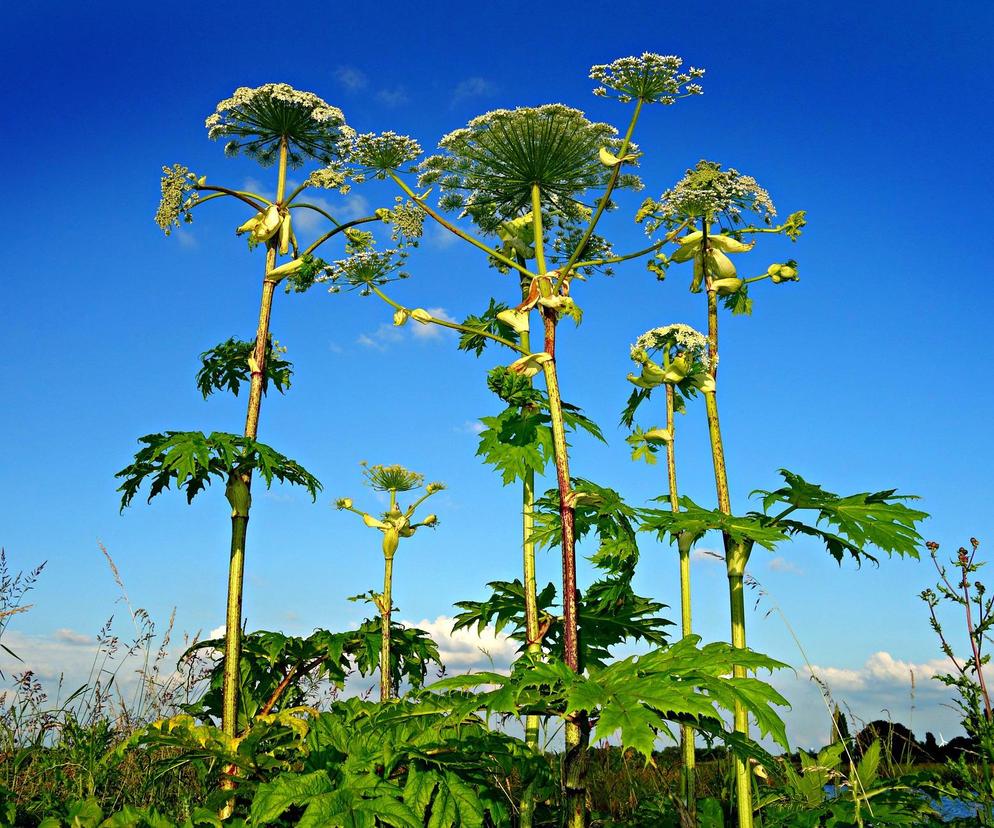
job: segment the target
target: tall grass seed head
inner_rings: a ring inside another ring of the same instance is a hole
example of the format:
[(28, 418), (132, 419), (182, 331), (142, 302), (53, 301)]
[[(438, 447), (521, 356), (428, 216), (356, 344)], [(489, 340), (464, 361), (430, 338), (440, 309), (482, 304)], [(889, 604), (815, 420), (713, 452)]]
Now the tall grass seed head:
[(224, 148), (227, 155), (235, 155), (243, 151), (263, 166), (271, 166), (277, 160), (280, 143), (285, 140), (289, 148), (288, 161), (291, 167), (300, 166), (307, 157), (329, 164), (343, 157), (356, 133), (347, 126), (343, 112), (312, 93), (297, 90), (285, 83), (269, 83), (256, 88), (238, 87), (231, 97), (220, 102), (205, 123), (210, 139), (229, 138)]
[(594, 94), (603, 97), (613, 97), (623, 103), (639, 100), (648, 103), (674, 104), (677, 99), (703, 94), (703, 87), (694, 81), (703, 77), (705, 70), (691, 67), (685, 72), (680, 71), (684, 59), (674, 55), (662, 55), (646, 52), (640, 56), (620, 58), (607, 65), (596, 65), (591, 68), (589, 78), (602, 84), (594, 90)]

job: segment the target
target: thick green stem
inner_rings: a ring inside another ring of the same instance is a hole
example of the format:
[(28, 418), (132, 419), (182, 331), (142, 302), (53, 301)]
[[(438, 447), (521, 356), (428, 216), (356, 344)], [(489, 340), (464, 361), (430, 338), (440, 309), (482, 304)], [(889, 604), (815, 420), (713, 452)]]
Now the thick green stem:
[[(242, 510), (236, 507), (234, 512), (243, 514), (233, 514), (231, 551), (227, 602), (224, 680), (222, 692), (222, 731), (229, 736), (237, 736), (238, 698), (240, 684), (241, 614), (245, 547), (249, 508)], [(275, 283), (267, 275), (274, 269), (276, 258), (276, 242), (271, 242), (267, 251), (265, 272), (250, 385), (244, 435), (252, 439), (256, 439), (262, 397), (270, 319)], [(280, 202), (285, 192), (288, 148), (285, 140), (281, 142), (276, 203)], [(240, 480), (246, 490), (246, 494), (250, 493), (252, 478), (250, 470), (240, 475)]]
[(385, 556), (383, 593), (380, 598), (381, 630), (380, 673), (380, 702), (386, 702), (392, 697), (393, 687), (390, 659), (391, 652), (390, 631), (392, 608), (392, 580), (393, 554)]
[[(733, 647), (742, 649), (746, 648), (745, 607), (742, 580), (751, 549), (749, 544), (733, 541), (726, 533), (724, 542), (731, 611), (731, 634)], [(731, 506), (716, 394), (716, 384), (711, 391), (704, 392), (719, 510), (725, 514), (731, 514)], [(750, 772), (745, 760), (735, 758), (737, 817), (738, 828), (753, 828), (752, 788)], [(719, 356), (717, 292), (712, 288), (710, 275), (705, 272), (708, 318), (708, 336), (711, 377), (716, 380)], [(747, 710), (739, 701), (734, 705), (734, 730), (748, 737), (749, 727)], [(706, 219), (701, 221), (704, 235), (700, 256), (706, 254), (709, 223)], [(746, 677), (746, 669), (736, 666), (732, 675), (737, 678)]]
[[(575, 511), (573, 506), (568, 453), (555, 358), (555, 323), (553, 312), (544, 310), (542, 314), (545, 325), (545, 351), (554, 357), (543, 365), (549, 401), (555, 462), (560, 503), (562, 555), (563, 661), (575, 672), (580, 672), (577, 615), (577, 591), (575, 545)], [(565, 795), (566, 825), (570, 828), (585, 828), (587, 821), (586, 794), (586, 748), (589, 741), (589, 723), (585, 711), (579, 711), (565, 725), (566, 748), (563, 759), (562, 781)]]
[[(541, 655), (541, 647), (537, 600), (537, 584), (534, 533), (534, 523), (535, 477), (534, 470), (528, 468), (522, 484), (522, 538), (525, 618), (528, 653), (536, 657)], [(534, 818), (535, 800), (534, 793), (530, 786), (523, 791), (520, 805), (519, 828), (532, 828)], [(536, 715), (526, 715), (525, 720), (525, 743), (534, 752), (539, 752), (540, 717)], [(521, 332), (521, 345), (526, 351), (530, 351), (530, 331)]]
[[(689, 821), (691, 825), (696, 825), (695, 746), (695, 737), (693, 728), (689, 725), (681, 725), (681, 749), (683, 764), (683, 793)], [(677, 539), (679, 554), (680, 589), (681, 597), (681, 633), (684, 638), (692, 634), (691, 590), (690, 585), (690, 554), (693, 541), (688, 534), (682, 533)], [(677, 482), (675, 450), (675, 390), (672, 384), (666, 384), (666, 426), (670, 435), (670, 439), (666, 446), (667, 470), (671, 509), (675, 513), (679, 512), (679, 498)]]
[[(556, 364), (556, 313), (543, 307), (541, 311), (544, 327), (544, 350), (552, 357), (542, 365), (547, 389), (560, 507), (562, 564), (563, 658), (568, 667), (575, 672), (580, 673), (577, 613), (577, 590), (575, 544), (575, 517), (564, 418)], [(565, 724), (565, 751), (563, 757), (562, 777), (567, 828), (584, 828), (587, 824), (586, 780), (587, 751), (590, 731), (589, 720), (586, 711), (577, 711)], [(537, 185), (532, 185), (533, 231), (537, 268), (541, 277), (546, 271), (543, 246), (543, 234), (540, 193)], [(546, 280), (539, 280), (543, 293), (551, 289)]]

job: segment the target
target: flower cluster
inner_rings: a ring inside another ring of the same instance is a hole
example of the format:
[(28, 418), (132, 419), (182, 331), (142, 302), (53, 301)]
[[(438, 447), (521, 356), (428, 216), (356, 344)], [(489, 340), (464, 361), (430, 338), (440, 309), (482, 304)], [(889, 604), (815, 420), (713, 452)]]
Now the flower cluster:
[(197, 201), (199, 195), (196, 189), (197, 178), (186, 166), (175, 164), (171, 167), (163, 167), (163, 175), (161, 181), (161, 200), (155, 216), (156, 223), (168, 237), (174, 226), (180, 226), (180, 217), (186, 223), (192, 222), (192, 215), (190, 211)]
[[(632, 414), (642, 399), (646, 398), (651, 390), (664, 384), (672, 386), (679, 396), (693, 396), (698, 391), (714, 391), (714, 381), (709, 371), (712, 366), (706, 336), (686, 324), (675, 324), (653, 329), (639, 336), (630, 350), (631, 359), (641, 368), (640, 374), (629, 374), (627, 378), (640, 391), (634, 395), (630, 403)], [(682, 409), (682, 398), (677, 407)]]
[(703, 88), (693, 81), (704, 76), (706, 70), (689, 67), (688, 72), (679, 72), (684, 60), (674, 55), (665, 56), (647, 52), (639, 57), (628, 57), (619, 59), (607, 65), (596, 65), (591, 68), (589, 77), (602, 85), (594, 89), (594, 94), (603, 97), (613, 96), (624, 104), (637, 99), (647, 103), (672, 104), (679, 98), (703, 94)]
[(381, 286), (395, 280), (408, 278), (408, 274), (400, 270), (404, 265), (408, 254), (403, 250), (389, 249), (383, 251), (369, 250), (357, 252), (345, 259), (326, 264), (322, 273), (315, 281), (332, 283), (328, 291), (335, 294), (343, 289), (359, 289), (360, 295), (367, 296), (372, 292), (372, 288)]
[(398, 170), (421, 155), (422, 149), (417, 141), (409, 137), (388, 131), (380, 134), (370, 133), (357, 135), (354, 140), (350, 149), (350, 160), (361, 168), (376, 171), (376, 178), (385, 178), (388, 171)]
[(224, 150), (231, 156), (243, 150), (265, 167), (277, 160), (280, 144), (285, 141), (289, 149), (288, 160), (291, 167), (300, 166), (307, 156), (329, 164), (342, 156), (355, 131), (346, 125), (343, 113), (312, 93), (300, 91), (284, 83), (272, 83), (255, 88), (239, 87), (231, 97), (220, 102), (215, 112), (205, 120), (210, 139), (229, 138)]
[(502, 223), (516, 218), (532, 209), (532, 187), (537, 185), (544, 210), (568, 213), (575, 211), (578, 197), (587, 190), (605, 186), (612, 172), (597, 158), (600, 148), (620, 153), (621, 143), (613, 126), (590, 122), (581, 111), (557, 103), (542, 106), (495, 110), (471, 120), (468, 125), (445, 136), (439, 143), (442, 153), (429, 157), (419, 165), (421, 186), (439, 185), (441, 193), (440, 205), (443, 209), (460, 211), (461, 217), (469, 217), (487, 232), (495, 232)]
[(702, 362), (706, 368), (709, 364), (708, 349), (708, 344), (706, 336), (692, 327), (681, 322), (652, 329), (640, 335), (631, 347), (631, 352), (642, 351), (649, 353), (670, 349), (678, 353), (688, 354), (693, 360)]
[[(364, 463), (362, 473), (370, 487), (378, 491), (392, 491), (396, 492), (409, 491), (421, 487), (424, 482), (424, 475), (407, 469), (400, 465), (374, 465), (370, 466)], [(432, 493), (444, 488), (444, 484), (434, 483), (429, 485)]]
[(306, 180), (306, 186), (327, 189), (337, 189), (342, 196), (348, 194), (351, 188), (348, 182), (349, 174), (335, 163), (312, 172)]
[(714, 222), (724, 216), (731, 224), (740, 223), (743, 211), (751, 211), (761, 216), (767, 225), (777, 213), (767, 191), (761, 187), (753, 177), (743, 175), (733, 168), (722, 170), (720, 164), (702, 160), (692, 169), (688, 169), (684, 177), (657, 200), (646, 199), (636, 216), (637, 222), (646, 224), (646, 231), (650, 234), (661, 226), (673, 227), (687, 219), (703, 219)]
[(391, 238), (394, 243), (402, 245), (417, 247), (422, 236), (425, 214), (423, 210), (410, 200), (405, 201), (403, 197), (395, 197), (396, 205), (391, 209), (381, 208), (376, 211), (376, 215), (384, 222), (391, 225)]

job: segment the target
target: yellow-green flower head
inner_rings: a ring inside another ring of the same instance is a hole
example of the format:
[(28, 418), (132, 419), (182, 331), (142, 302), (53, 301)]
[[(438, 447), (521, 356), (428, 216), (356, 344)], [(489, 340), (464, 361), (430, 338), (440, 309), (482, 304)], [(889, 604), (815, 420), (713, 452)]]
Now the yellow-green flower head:
[(650, 356), (661, 356), (665, 365), (682, 357), (691, 367), (688, 375), (710, 368), (710, 359), (708, 353), (708, 344), (706, 336), (689, 325), (679, 323), (652, 329), (639, 336), (631, 347), (632, 359), (643, 365)]
[(408, 255), (405, 251), (393, 249), (379, 250), (365, 250), (357, 252), (345, 259), (323, 264), (323, 272), (314, 280), (318, 282), (331, 282), (329, 292), (336, 293), (342, 290), (358, 290), (362, 296), (370, 295), (374, 286), (378, 287), (399, 279), (407, 278), (408, 274), (399, 269), (404, 266)]
[(370, 133), (357, 135), (354, 140), (350, 149), (350, 160), (359, 167), (376, 173), (377, 177), (384, 178), (387, 172), (399, 170), (422, 154), (422, 149), (417, 140), (389, 131), (380, 134)]
[(333, 164), (326, 167), (313, 171), (308, 177), (306, 181), (307, 186), (326, 189), (335, 189), (345, 196), (350, 190), (348, 182), (348, 174), (337, 164)]
[(444, 483), (436, 481), (437, 482), (432, 482), (427, 485), (426, 490), (427, 494), (433, 494), (446, 488)]
[(225, 147), (226, 154), (233, 155), (243, 150), (265, 167), (277, 160), (280, 142), (285, 139), (289, 146), (289, 164), (297, 167), (307, 158), (313, 158), (328, 164), (341, 158), (355, 133), (346, 123), (342, 111), (311, 93), (297, 90), (285, 83), (272, 83), (255, 88), (239, 87), (231, 97), (220, 102), (215, 112), (205, 120), (210, 139), (230, 138)]
[(638, 57), (624, 57), (606, 65), (594, 65), (590, 71), (590, 78), (600, 83), (594, 94), (603, 97), (614, 97), (625, 104), (633, 100), (670, 105), (680, 98), (703, 94), (702, 86), (691, 81), (703, 77), (705, 70), (691, 67), (685, 72), (680, 72), (683, 62), (682, 58), (672, 55), (665, 56), (647, 52)]
[(646, 222), (647, 232), (653, 232), (661, 226), (673, 227), (686, 219), (702, 219), (714, 221), (724, 218), (731, 224), (741, 222), (743, 212), (750, 211), (759, 215), (769, 225), (777, 213), (768, 193), (753, 177), (744, 175), (733, 168), (722, 170), (719, 163), (702, 160), (692, 169), (688, 169), (685, 176), (673, 187), (662, 194), (658, 200), (646, 200), (636, 218)]
[(174, 226), (179, 227), (181, 216), (186, 223), (192, 222), (191, 209), (198, 200), (198, 193), (195, 188), (198, 179), (187, 167), (175, 163), (171, 168), (164, 166), (161, 182), (161, 199), (155, 218), (156, 223), (168, 237)]
[(412, 201), (399, 196), (395, 198), (396, 206), (388, 210), (384, 208), (376, 211), (376, 215), (383, 221), (391, 225), (391, 240), (402, 245), (408, 244), (417, 247), (423, 234), (423, 228), (425, 216), (425, 212)]
[(409, 491), (421, 487), (424, 482), (424, 475), (407, 469), (400, 465), (373, 465), (371, 466), (364, 466), (363, 473), (368, 485), (376, 491), (391, 491), (396, 492)]
[[(467, 126), (443, 137), (439, 144), (442, 153), (429, 157), (419, 165), (421, 186), (438, 185), (441, 193), (440, 205), (443, 209), (460, 211), (461, 216), (469, 216), (485, 230), (494, 232), (503, 223), (515, 219), (532, 209), (532, 185), (539, 187), (543, 212), (571, 215), (577, 212), (578, 198), (586, 191), (604, 187), (612, 172), (597, 157), (601, 148), (620, 153), (621, 143), (613, 126), (589, 121), (581, 111), (559, 104), (496, 110), (472, 119)], [(636, 186), (637, 176), (619, 176), (618, 186)], [(629, 145), (629, 155), (636, 149)]]

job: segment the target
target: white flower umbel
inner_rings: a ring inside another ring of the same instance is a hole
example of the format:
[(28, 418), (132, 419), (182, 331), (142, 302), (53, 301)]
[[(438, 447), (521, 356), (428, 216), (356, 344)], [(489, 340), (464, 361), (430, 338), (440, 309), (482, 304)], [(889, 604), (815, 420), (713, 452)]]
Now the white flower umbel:
[(724, 217), (732, 223), (738, 223), (746, 210), (757, 213), (768, 225), (776, 214), (776, 209), (768, 193), (753, 177), (742, 174), (733, 167), (723, 171), (719, 163), (702, 160), (692, 169), (688, 169), (684, 177), (656, 200), (649, 199), (643, 204), (636, 217), (636, 221), (646, 221), (647, 232), (652, 233), (661, 226), (673, 226), (687, 219), (705, 219), (711, 221)]
[(625, 104), (637, 99), (649, 103), (673, 104), (679, 98), (703, 94), (702, 86), (691, 81), (703, 77), (705, 70), (691, 67), (685, 72), (679, 71), (683, 63), (682, 58), (672, 55), (665, 56), (647, 52), (638, 57), (627, 57), (616, 60), (609, 64), (592, 66), (589, 77), (602, 85), (594, 89), (594, 94), (603, 97), (614, 97)]
[(350, 149), (350, 160), (362, 169), (372, 171), (379, 178), (385, 178), (388, 171), (396, 171), (413, 161), (421, 155), (422, 149), (417, 141), (409, 137), (388, 131), (380, 134), (370, 133), (361, 134), (356, 136)]
[(205, 121), (210, 139), (229, 138), (224, 150), (230, 155), (243, 151), (264, 166), (270, 165), (277, 159), (280, 142), (284, 140), (288, 143), (290, 166), (299, 166), (307, 156), (329, 164), (340, 158), (355, 132), (347, 126), (342, 111), (311, 93), (297, 90), (285, 83), (272, 83), (255, 88), (239, 87), (231, 97), (220, 102), (214, 112)]
[(670, 325), (654, 328), (640, 335), (631, 347), (632, 354), (642, 350), (650, 354), (657, 351), (672, 349), (676, 352), (686, 354), (693, 360), (701, 362), (705, 369), (709, 367), (708, 347), (707, 336), (690, 326), (682, 323), (676, 323)]
[[(558, 103), (541, 106), (494, 110), (471, 120), (468, 125), (445, 136), (439, 143), (442, 153), (427, 158), (420, 166), (420, 186), (439, 186), (442, 209), (461, 211), (461, 215), (470, 217), (486, 230), (495, 232), (501, 224), (519, 217), (532, 208), (532, 186), (538, 186), (544, 211), (575, 215), (579, 206), (578, 199), (585, 191), (605, 188), (612, 171), (597, 158), (601, 147), (619, 153), (622, 145), (613, 126), (589, 121), (582, 111)], [(617, 186), (634, 186), (637, 180), (635, 176), (625, 175)], [(630, 144), (628, 154), (635, 155)]]

